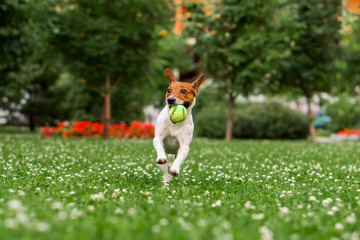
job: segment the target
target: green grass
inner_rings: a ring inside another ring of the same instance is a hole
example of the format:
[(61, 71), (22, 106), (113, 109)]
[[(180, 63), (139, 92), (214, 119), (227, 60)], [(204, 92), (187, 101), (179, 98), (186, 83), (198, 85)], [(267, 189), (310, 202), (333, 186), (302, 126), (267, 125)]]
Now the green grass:
[(0, 239), (146, 239), (262, 239), (297, 239), (348, 239), (359, 235), (360, 218), (360, 188), (359, 183), (360, 165), (360, 142), (335, 144), (298, 141), (225, 141), (194, 140), (188, 158), (184, 164), (179, 177), (166, 186), (161, 183), (161, 173), (156, 164), (151, 140), (120, 140), (41, 138), (35, 135), (16, 135), (0, 134)]

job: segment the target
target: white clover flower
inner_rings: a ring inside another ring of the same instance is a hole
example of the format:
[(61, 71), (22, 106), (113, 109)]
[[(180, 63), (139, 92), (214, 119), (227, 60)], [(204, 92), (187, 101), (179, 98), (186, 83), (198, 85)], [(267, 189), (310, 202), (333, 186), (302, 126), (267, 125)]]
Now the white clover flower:
[(134, 208), (130, 208), (129, 210), (128, 208), (127, 214), (131, 216), (135, 215), (136, 213), (136, 209)]
[(160, 225), (165, 226), (167, 226), (169, 222), (168, 219), (164, 218), (161, 218), (159, 221)]
[(58, 220), (65, 220), (67, 217), (67, 213), (63, 211), (59, 211), (61, 212), (58, 212), (57, 216)]
[(334, 215), (334, 212), (333, 211), (329, 211), (328, 210), (327, 215), (332, 216)]
[(25, 196), (25, 192), (21, 190), (18, 190), (18, 195), (21, 196)]
[(200, 227), (207, 227), (208, 226), (208, 222), (206, 220), (200, 219), (197, 221), (197, 225)]
[(89, 205), (91, 206), (88, 206), (88, 210), (91, 212), (92, 212), (96, 209), (95, 208), (93, 205)]
[(335, 229), (335, 230), (339, 231), (343, 230), (344, 227), (343, 224), (339, 223), (336, 223), (334, 227)]
[(28, 216), (24, 213), (19, 213), (16, 215), (16, 219), (19, 220), (17, 221), (23, 225), (26, 225), (28, 222)]
[(23, 210), (23, 206), (21, 202), (22, 201), (20, 201), (16, 199), (14, 200), (10, 200), (7, 205), (8, 205), (9, 210), (11, 210), (15, 212), (22, 212)]
[(36, 230), (40, 232), (46, 232), (50, 230), (50, 227), (48, 223), (42, 222), (38, 222), (36, 225)]
[(115, 189), (111, 196), (114, 198), (117, 198), (120, 193), (121, 193), (120, 190), (121, 189)]
[(286, 215), (288, 215), (290, 212), (289, 208), (285, 207), (280, 207), (279, 209), (281, 214)]
[(204, 194), (208, 196), (209, 194), (210, 196), (210, 192), (207, 190), (207, 192), (206, 190)]
[(261, 240), (273, 240), (273, 233), (269, 228), (265, 226), (261, 226), (259, 229), (259, 231), (261, 235)]
[(214, 207), (221, 207), (221, 200), (217, 200), (217, 201), (210, 206)]
[(354, 224), (355, 223), (357, 219), (356, 220), (356, 215), (353, 213), (350, 214), (350, 215), (345, 218), (345, 222), (350, 224)]
[(90, 197), (92, 200), (96, 200), (99, 201), (104, 199), (104, 196), (102, 192), (101, 192), (97, 194), (94, 194), (90, 195)]
[(115, 209), (114, 213), (117, 214), (123, 214), (124, 212), (122, 209), (118, 208), (116, 209)]
[(18, 227), (18, 223), (15, 219), (9, 218), (10, 219), (6, 219), (4, 222), (4, 226), (9, 229), (16, 229)]
[(154, 233), (159, 233), (161, 230), (161, 226), (157, 225), (153, 225), (155, 226), (151, 226), (153, 227), (151, 228)]
[(265, 215), (262, 213), (258, 213), (260, 214), (252, 214), (251, 218), (254, 220), (260, 220), (264, 219)]
[(314, 196), (310, 196), (309, 199), (309, 201), (313, 201), (313, 202), (317, 201), (316, 197)]
[(256, 207), (250, 204), (252, 203), (249, 201), (247, 201), (244, 205), (245, 208), (248, 209), (255, 209)]
[(327, 207), (334, 201), (330, 198), (326, 198), (326, 199), (322, 201), (322, 206)]
[(339, 210), (338, 207), (334, 206), (330, 209), (334, 212), (337, 212)]
[(62, 209), (63, 205), (61, 202), (54, 202), (52, 205), (52, 209), (57, 210)]
[(72, 210), (70, 214), (70, 218), (72, 219), (75, 219), (81, 217), (83, 214), (84, 213), (76, 208), (72, 209)]

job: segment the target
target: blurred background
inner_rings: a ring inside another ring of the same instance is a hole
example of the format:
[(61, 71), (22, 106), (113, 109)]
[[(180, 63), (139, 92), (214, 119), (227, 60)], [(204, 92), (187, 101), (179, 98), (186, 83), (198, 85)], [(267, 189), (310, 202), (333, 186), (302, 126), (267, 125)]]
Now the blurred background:
[[(63, 137), (75, 135), (75, 130), (91, 126), (98, 132), (98, 136), (114, 136), (110, 129), (133, 129), (146, 122), (145, 128), (152, 128), (158, 113), (164, 105), (165, 95), (168, 84), (163, 72), (168, 67), (174, 70), (175, 77), (181, 81), (193, 81), (203, 72), (206, 77), (197, 99), (193, 114), (195, 119), (195, 135), (199, 137), (232, 139), (238, 138), (297, 139), (323, 137), (342, 130), (360, 128), (360, 0), (155, 0), (2, 0), (0, 4), (0, 132), (25, 131), (42, 131), (43, 135), (53, 135), (60, 132)], [(39, 130), (45, 126), (55, 126), (46, 130)], [(151, 137), (151, 131), (146, 133), (143, 137)], [(123, 138), (132, 136), (120, 134)]]

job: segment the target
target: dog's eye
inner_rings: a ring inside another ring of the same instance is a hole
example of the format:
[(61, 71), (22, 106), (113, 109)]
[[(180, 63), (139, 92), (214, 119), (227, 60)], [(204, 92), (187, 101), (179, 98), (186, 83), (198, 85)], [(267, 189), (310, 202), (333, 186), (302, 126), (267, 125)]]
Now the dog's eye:
[(185, 89), (181, 89), (181, 93), (185, 93), (184, 94), (189, 92)]
[(170, 93), (171, 91), (171, 89), (168, 89), (167, 92)]

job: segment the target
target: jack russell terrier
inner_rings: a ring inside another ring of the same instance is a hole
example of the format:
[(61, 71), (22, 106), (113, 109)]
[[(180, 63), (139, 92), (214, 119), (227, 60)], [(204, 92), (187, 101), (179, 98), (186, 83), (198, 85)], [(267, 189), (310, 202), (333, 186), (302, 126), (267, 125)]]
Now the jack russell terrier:
[[(174, 176), (179, 176), (180, 168), (187, 156), (190, 150), (189, 146), (193, 137), (194, 123), (191, 111), (195, 104), (195, 98), (198, 93), (199, 87), (203, 80), (204, 76), (203, 74), (195, 81), (193, 83), (177, 82), (173, 75), (171, 69), (167, 68), (165, 71), (165, 75), (170, 84), (167, 90), (166, 97), (166, 105), (158, 116), (155, 128), (155, 135), (153, 141), (153, 145), (157, 154), (157, 159), (156, 161), (160, 168), (163, 174), (163, 182), (166, 183)], [(171, 122), (168, 112), (171, 106), (177, 105), (182, 104), (187, 109), (188, 113), (184, 121), (176, 123)], [(170, 174), (172, 175), (169, 179), (168, 170), (168, 157), (169, 153), (175, 155), (175, 159), (170, 169)]]

